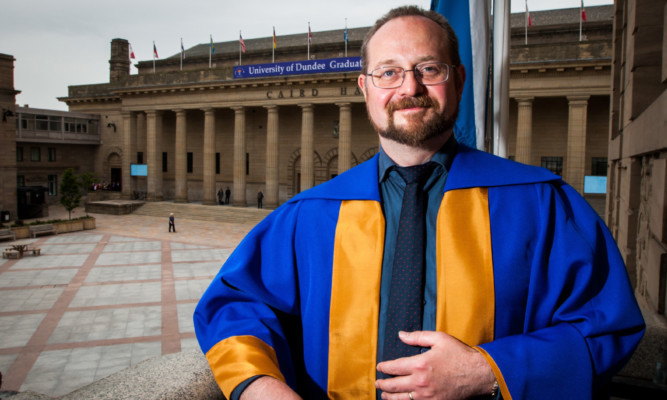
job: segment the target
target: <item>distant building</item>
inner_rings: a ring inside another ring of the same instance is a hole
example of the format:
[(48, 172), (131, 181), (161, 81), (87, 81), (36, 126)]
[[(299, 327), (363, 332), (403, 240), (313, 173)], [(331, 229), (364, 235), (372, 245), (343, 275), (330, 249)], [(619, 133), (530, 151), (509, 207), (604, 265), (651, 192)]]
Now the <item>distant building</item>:
[(15, 90), (14, 85), (14, 57), (10, 55), (0, 54), (0, 150), (0, 195), (0, 223), (15, 219), (17, 214), (17, 185), (16, 154), (15, 111), (15, 98), (19, 91)]
[[(210, 43), (201, 44), (168, 58), (137, 63), (138, 75), (131, 75), (127, 40), (115, 39), (111, 43), (110, 81), (102, 84), (70, 86), (68, 96), (61, 98), (72, 111), (102, 115), (102, 144), (96, 155), (96, 172), (106, 180), (113, 179), (111, 165), (120, 158), (122, 195), (129, 199), (136, 192), (145, 192), (148, 200), (196, 201), (214, 205), (218, 188), (231, 186), (234, 206), (252, 205), (257, 190), (263, 190), (266, 207), (276, 207), (297, 193), (322, 182), (371, 157), (378, 149), (378, 138), (368, 121), (364, 101), (356, 82), (359, 69), (335, 69), (335, 65), (353, 66), (359, 55), (362, 40), (368, 28), (350, 29), (346, 54), (343, 30), (312, 33), (311, 60), (306, 60), (307, 34), (279, 36), (274, 54), (272, 37), (245, 40), (246, 53), (241, 54), (239, 41), (212, 44), (216, 51), (210, 56)], [(522, 162), (546, 167), (560, 174), (583, 194), (586, 176), (601, 176), (605, 188), (611, 63), (612, 6), (587, 7), (588, 18), (579, 41), (579, 9), (532, 12), (533, 24), (525, 36), (523, 14), (512, 15), (509, 156)], [(604, 213), (604, 194), (585, 194), (600, 213)], [(146, 164), (147, 176), (132, 176), (131, 164)]]

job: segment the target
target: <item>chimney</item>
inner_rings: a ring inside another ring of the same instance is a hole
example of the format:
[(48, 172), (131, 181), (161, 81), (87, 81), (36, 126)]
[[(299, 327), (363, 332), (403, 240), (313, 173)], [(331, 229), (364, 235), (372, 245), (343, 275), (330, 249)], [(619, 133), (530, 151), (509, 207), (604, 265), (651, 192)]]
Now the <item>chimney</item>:
[(124, 39), (117, 39), (112, 39), (111, 46), (111, 57), (109, 61), (110, 67), (110, 83), (116, 82), (130, 75), (130, 69), (129, 42)]

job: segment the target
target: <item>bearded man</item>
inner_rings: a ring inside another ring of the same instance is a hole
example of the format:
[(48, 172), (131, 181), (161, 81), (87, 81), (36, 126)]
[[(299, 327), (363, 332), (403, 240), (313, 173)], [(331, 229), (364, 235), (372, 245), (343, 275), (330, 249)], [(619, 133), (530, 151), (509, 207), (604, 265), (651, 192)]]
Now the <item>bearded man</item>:
[(616, 245), (600, 218), (572, 188), (548, 171), (507, 161), (457, 144), (452, 132), (465, 79), (465, 70), (460, 61), (456, 36), (447, 21), (439, 14), (414, 7), (400, 7), (389, 12), (371, 28), (362, 46), (363, 71), (357, 80), (366, 100), (369, 118), (380, 137), (381, 150), (374, 158), (327, 182), (292, 198), (255, 227), (230, 257), (200, 301), (194, 315), (197, 337), (223, 393), (231, 399), (460, 399), (483, 396), (523, 399), (591, 399), (603, 394), (611, 378), (629, 358), (643, 334), (644, 325)]

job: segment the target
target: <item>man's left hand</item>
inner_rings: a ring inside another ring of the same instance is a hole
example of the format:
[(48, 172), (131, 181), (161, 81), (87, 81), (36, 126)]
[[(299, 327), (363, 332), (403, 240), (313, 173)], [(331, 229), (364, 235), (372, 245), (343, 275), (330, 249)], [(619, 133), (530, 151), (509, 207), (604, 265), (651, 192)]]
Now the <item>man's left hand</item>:
[(408, 345), (431, 348), (420, 355), (382, 362), (377, 365), (377, 370), (386, 374), (395, 376), (393, 378), (377, 380), (375, 386), (382, 391), (382, 398), (390, 400), (410, 400), (410, 392), (414, 400), (433, 399), (463, 399), (479, 395), (490, 394), (496, 379), (491, 368), (480, 352), (470, 347), (453, 337), (442, 332), (426, 331), (417, 331), (413, 332), (399, 332), (399, 338)]

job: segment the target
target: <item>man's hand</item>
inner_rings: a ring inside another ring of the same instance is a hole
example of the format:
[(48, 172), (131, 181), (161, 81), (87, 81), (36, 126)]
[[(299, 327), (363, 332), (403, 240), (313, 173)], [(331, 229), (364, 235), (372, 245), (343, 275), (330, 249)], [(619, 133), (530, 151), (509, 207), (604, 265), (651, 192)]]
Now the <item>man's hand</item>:
[(479, 352), (451, 336), (441, 332), (423, 331), (410, 332), (400, 332), (399, 337), (405, 343), (410, 345), (430, 348), (430, 350), (418, 355), (380, 363), (376, 366), (378, 371), (395, 376), (394, 378), (376, 380), (376, 387), (382, 391), (382, 398), (390, 400), (409, 400), (411, 392), (413, 400), (434, 399), (463, 399), (479, 395), (490, 394), (496, 379), (490, 366)]
[(301, 400), (301, 397), (292, 390), (288, 385), (281, 381), (272, 377), (264, 376), (253, 381), (242, 393), (239, 400), (267, 399), (284, 400)]

